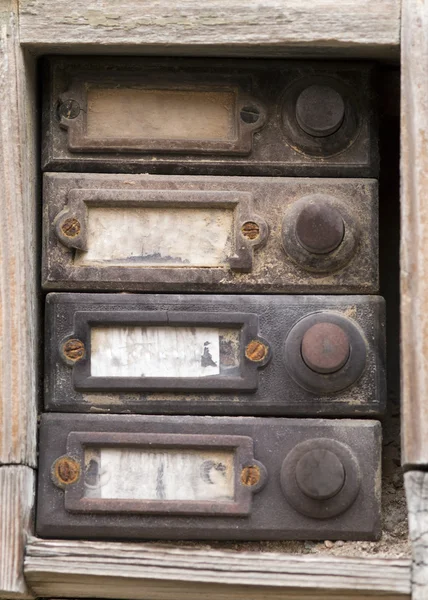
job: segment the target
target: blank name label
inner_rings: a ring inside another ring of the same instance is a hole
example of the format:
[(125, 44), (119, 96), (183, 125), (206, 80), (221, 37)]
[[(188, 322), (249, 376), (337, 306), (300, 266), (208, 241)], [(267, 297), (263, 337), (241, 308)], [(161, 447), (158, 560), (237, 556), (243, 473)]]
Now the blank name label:
[(236, 119), (235, 115), (236, 93), (232, 91), (207, 91), (122, 88), (90, 88), (88, 92), (87, 135), (94, 138), (109, 138), (175, 140), (235, 140)]
[[(220, 335), (222, 339), (222, 345), (232, 358), (232, 365), (237, 362), (233, 358), (236, 353), (238, 330), (224, 331), (220, 334), (219, 329), (206, 327), (140, 326), (125, 326), (123, 327), (92, 327), (91, 332), (91, 376), (98, 377), (205, 377), (220, 374)], [(235, 350), (230, 350), (231, 345)]]
[(85, 497), (109, 499), (215, 501), (230, 501), (234, 499), (234, 452), (221, 450), (150, 449), (87, 448), (85, 452)]
[(76, 252), (74, 263), (77, 267), (96, 263), (108, 266), (147, 267), (220, 267), (227, 265), (228, 259), (232, 252), (233, 227), (234, 223), (233, 210), (222, 208), (160, 208), (88, 207), (87, 233), (88, 250), (84, 252)]

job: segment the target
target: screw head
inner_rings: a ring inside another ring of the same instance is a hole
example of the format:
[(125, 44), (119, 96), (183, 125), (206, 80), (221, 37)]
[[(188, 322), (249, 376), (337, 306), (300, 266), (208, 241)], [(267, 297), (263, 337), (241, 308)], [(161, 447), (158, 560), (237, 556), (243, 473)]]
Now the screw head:
[(76, 362), (80, 360), (84, 357), (85, 353), (85, 347), (82, 341), (78, 339), (69, 339), (63, 346), (63, 353), (66, 358), (72, 362)]
[(259, 483), (261, 476), (260, 468), (256, 465), (250, 465), (252, 466), (247, 466), (242, 469), (241, 474), (241, 482), (243, 485), (251, 487), (256, 485)]
[(254, 106), (247, 105), (242, 107), (240, 111), (240, 116), (242, 121), (248, 124), (252, 124), (257, 122), (260, 117), (260, 111), (258, 107)]
[(295, 475), (297, 484), (300, 490), (308, 497), (318, 500), (325, 500), (331, 498), (339, 493), (343, 486), (345, 481), (345, 471), (342, 463), (336, 454), (331, 451), (326, 449), (319, 448), (307, 452), (301, 457), (296, 466)]
[(80, 475), (80, 464), (76, 460), (72, 458), (67, 456), (59, 457), (54, 463), (53, 468), (53, 474), (58, 483), (62, 486), (70, 485), (74, 483), (79, 479)]
[(296, 103), (296, 118), (299, 125), (305, 132), (314, 137), (325, 137), (333, 134), (341, 127), (345, 114), (345, 104), (341, 94), (329, 85), (316, 85), (307, 86), (300, 94)]
[(333, 373), (339, 370), (345, 365), (348, 360), (350, 352), (350, 342), (347, 333), (339, 326), (333, 323), (327, 322), (322, 322), (312, 326), (307, 330), (303, 336), (301, 344), (301, 353), (303, 360), (310, 369), (318, 373), (324, 374)]
[(295, 231), (296, 237), (301, 246), (313, 254), (327, 254), (333, 251), (342, 243), (345, 232), (345, 227), (344, 222), (339, 210), (329, 204), (320, 202), (320, 203), (307, 204), (300, 212), (297, 218), (295, 226)]
[(68, 99), (60, 104), (58, 108), (58, 113), (60, 117), (68, 119), (73, 119), (79, 116), (80, 112), (80, 105), (76, 100), (72, 99)]
[(79, 235), (81, 230), (81, 225), (77, 218), (68, 218), (62, 223), (61, 228), (62, 233), (67, 237), (73, 238)]
[(253, 362), (260, 362), (264, 360), (267, 356), (269, 351), (267, 346), (258, 340), (252, 340), (247, 344), (245, 351), (245, 355), (247, 359)]
[(260, 228), (258, 224), (254, 222), (250, 221), (248, 221), (243, 224), (241, 228), (241, 232), (244, 237), (250, 240), (254, 240), (260, 236)]

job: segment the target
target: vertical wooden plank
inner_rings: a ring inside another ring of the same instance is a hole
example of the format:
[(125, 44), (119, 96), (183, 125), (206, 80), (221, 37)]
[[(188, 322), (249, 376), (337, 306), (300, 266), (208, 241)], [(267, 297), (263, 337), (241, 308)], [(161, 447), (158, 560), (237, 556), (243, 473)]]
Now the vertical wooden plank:
[(405, 483), (409, 515), (409, 532), (412, 543), (413, 562), (412, 571), (412, 600), (425, 600), (428, 596), (428, 509), (428, 472), (418, 471), (411, 471), (405, 474)]
[(31, 519), (34, 496), (34, 470), (25, 466), (0, 466), (0, 598), (13, 598), (18, 597), (22, 599), (32, 597), (26, 585), (23, 574), (23, 557), (26, 540), (31, 527)]
[(0, 464), (20, 464), (35, 465), (36, 420), (36, 368), (37, 358), (36, 333), (37, 329), (36, 306), (36, 203), (35, 134), (34, 65), (30, 59), (26, 59), (19, 44), (18, 27), (18, 0), (0, 0), (0, 246)]
[(408, 465), (428, 465), (428, 250), (428, 0), (403, 0), (402, 19), (402, 84), (401, 107), (401, 206), (402, 216), (401, 267), (401, 325), (402, 359), (403, 435), (403, 464)]
[(409, 514), (409, 528), (413, 552), (412, 583), (412, 600), (421, 600), (428, 597), (428, 475), (426, 471), (428, 464), (428, 228), (428, 0), (403, 0), (402, 6), (401, 123), (401, 326), (403, 463), (409, 471), (404, 475)]

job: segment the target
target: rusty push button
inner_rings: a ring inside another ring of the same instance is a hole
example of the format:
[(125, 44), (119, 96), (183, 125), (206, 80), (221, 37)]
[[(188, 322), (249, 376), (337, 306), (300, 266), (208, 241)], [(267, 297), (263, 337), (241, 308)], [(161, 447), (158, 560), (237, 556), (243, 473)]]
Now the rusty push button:
[(341, 243), (344, 237), (345, 229), (343, 219), (339, 211), (335, 208), (325, 203), (312, 203), (305, 206), (301, 211), (296, 220), (295, 231), (297, 239), (301, 245), (308, 251), (315, 254), (326, 254), (331, 252), (337, 248)]
[(325, 500), (331, 498), (340, 492), (344, 484), (345, 478), (345, 471), (343, 465), (338, 456), (329, 450), (323, 449), (317, 449), (309, 451), (303, 455), (296, 465), (295, 477), (299, 488), (306, 496), (318, 500)]
[(331, 87), (327, 85), (310, 85), (301, 92), (296, 103), (296, 118), (299, 125), (305, 132), (314, 137), (326, 137), (336, 132), (342, 124), (345, 114), (345, 105), (341, 94)]
[(345, 331), (339, 326), (330, 322), (323, 322), (311, 326), (305, 333), (302, 339), (301, 348), (302, 357), (307, 366), (312, 370), (318, 373), (334, 373), (343, 367), (349, 358), (350, 350), (350, 345), (349, 338)]

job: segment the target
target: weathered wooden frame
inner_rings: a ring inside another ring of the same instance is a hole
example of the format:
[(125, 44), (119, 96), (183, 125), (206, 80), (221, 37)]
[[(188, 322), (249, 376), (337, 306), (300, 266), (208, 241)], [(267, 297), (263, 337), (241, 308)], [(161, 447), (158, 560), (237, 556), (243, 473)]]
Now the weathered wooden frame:
[[(186, 0), (179, 3), (161, 0), (138, 11), (135, 4), (116, 0), (77, 0), (72, 4), (63, 0), (0, 0), (0, 87), (0, 166), (1, 241), (0, 246), (1, 340), (0, 411), (0, 598), (29, 597), (22, 571), (23, 550), (33, 502), (32, 489), (36, 457), (37, 353), (37, 205), (35, 57), (45, 54), (75, 53), (224, 56), (252, 56), (399, 59), (401, 0), (346, 0), (339, 5), (334, 1), (268, 0), (264, 3), (212, 0), (209, 4)], [(221, 552), (123, 544), (30, 540), (27, 546), (26, 577), (36, 595), (71, 597), (117, 597), (119, 585), (121, 598), (199, 598), (202, 593), (208, 597), (259, 598), (319, 598), (337, 595), (342, 598), (410, 598), (410, 566), (408, 561), (337, 559), (303, 556), (231, 554)], [(403, 305), (403, 364), (405, 408), (405, 462), (427, 469), (426, 444), (413, 453), (409, 444), (424, 428), (422, 403), (428, 374), (417, 340), (423, 340), (423, 327), (428, 321), (422, 312), (428, 287), (423, 285), (424, 261), (428, 248), (421, 217), (427, 210), (423, 168), (427, 159), (422, 151), (427, 127), (428, 111), (422, 93), (426, 88), (427, 41), (421, 26), (428, 21), (427, 3), (419, 0), (403, 0), (403, 222)], [(426, 500), (421, 492), (427, 476), (421, 471), (406, 474), (412, 531), (416, 551), (426, 556)], [(415, 570), (415, 597), (422, 598), (428, 582), (422, 557), (420, 571)], [(415, 267), (419, 296), (409, 294), (408, 267)]]

